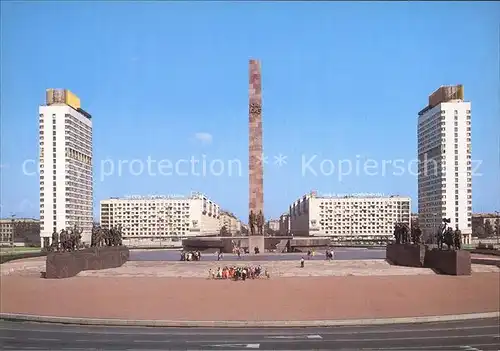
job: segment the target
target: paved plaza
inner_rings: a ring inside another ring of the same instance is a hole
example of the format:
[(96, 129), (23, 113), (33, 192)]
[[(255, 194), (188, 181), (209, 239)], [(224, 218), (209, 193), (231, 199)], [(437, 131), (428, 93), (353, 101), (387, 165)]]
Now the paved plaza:
[[(82, 271), (77, 276), (86, 277), (152, 277), (175, 278), (207, 278), (210, 269), (214, 270), (219, 267), (243, 265), (256, 266), (260, 265), (263, 269), (267, 269), (272, 278), (283, 277), (317, 277), (340, 276), (383, 276), (406, 275), (436, 275), (433, 270), (426, 268), (415, 268), (389, 265), (385, 260), (337, 260), (330, 261), (324, 260), (306, 260), (304, 268), (300, 268), (299, 260), (293, 261), (288, 260), (282, 261), (241, 261), (235, 260), (186, 262), (176, 261), (128, 261), (122, 267), (93, 271)], [(0, 266), (2, 276), (14, 275), (19, 276), (40, 276), (40, 272), (45, 271), (45, 257), (39, 257), (8, 262)], [(472, 264), (472, 273), (500, 272), (500, 267), (486, 265)]]
[[(342, 248), (334, 248), (335, 260), (385, 259), (385, 248)], [(132, 250), (130, 256), (130, 260), (135, 261), (179, 261), (180, 257), (180, 250)], [(262, 253), (257, 256), (259, 261), (277, 261), (300, 260), (301, 257), (306, 257), (308, 253)], [(211, 253), (202, 253), (202, 261), (217, 261), (217, 254)], [(311, 259), (316, 260), (325, 260), (325, 250), (318, 250)], [(245, 261), (256, 260), (256, 256), (247, 254), (243, 254), (240, 259)], [(223, 254), (223, 260), (236, 260), (238, 255), (232, 254)]]
[[(118, 268), (96, 271), (83, 271), (76, 277), (65, 279), (40, 279), (40, 272), (45, 270), (45, 257), (7, 262), (1, 265), (2, 281), (0, 309), (2, 313), (20, 313), (40, 315), (92, 318), (105, 318), (179, 320), (302, 320), (365, 318), (384, 318), (486, 312), (494, 312), (500, 310), (500, 269), (494, 266), (473, 265), (473, 275), (463, 277), (438, 275), (428, 269), (391, 266), (383, 260), (328, 261), (324, 260), (306, 261), (306, 268), (299, 268), (299, 261), (202, 261), (198, 262), (130, 261)], [(216, 269), (220, 265), (238, 264), (259, 265), (270, 271), (271, 278), (242, 281), (216, 280), (208, 279), (208, 269)], [(43, 303), (36, 297), (43, 297)]]
[[(207, 278), (210, 269), (214, 270), (220, 267), (244, 265), (255, 266), (261, 266), (269, 272), (272, 277), (317, 277), (340, 276), (379, 276), (402, 275), (436, 275), (433, 270), (426, 268), (416, 268), (397, 266), (392, 266), (384, 260), (331, 261), (312, 261), (306, 261), (305, 268), (300, 268), (299, 261), (255, 261), (187, 262), (148, 262), (130, 261), (118, 268), (95, 271), (86, 271), (79, 273), (79, 276), (112, 277), (157, 277), (180, 278)], [(473, 272), (499, 272), (500, 268), (493, 266), (473, 265)]]

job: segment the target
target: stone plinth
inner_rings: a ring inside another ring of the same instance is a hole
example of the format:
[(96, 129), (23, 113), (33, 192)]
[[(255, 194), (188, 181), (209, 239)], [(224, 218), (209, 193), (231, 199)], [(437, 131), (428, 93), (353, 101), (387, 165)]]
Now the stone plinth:
[(470, 252), (463, 250), (443, 250), (434, 249), (425, 251), (425, 256), (424, 267), (431, 268), (441, 273), (451, 275), (471, 275), (471, 256)]
[(411, 267), (423, 267), (424, 263), (425, 251), (425, 245), (421, 244), (400, 244), (392, 243), (387, 245), (386, 250), (386, 259), (393, 264), (396, 265)]
[(71, 252), (51, 252), (47, 254), (46, 265), (45, 278), (55, 279), (72, 277), (85, 270), (96, 270), (120, 267), (129, 259), (129, 249), (125, 246), (118, 246), (114, 247), (108, 247), (92, 248)]
[(248, 238), (248, 245), (249, 253), (252, 254), (255, 252), (254, 250), (256, 246), (259, 250), (259, 253), (264, 253), (265, 251), (265, 241), (264, 236), (255, 236), (257, 235), (251, 236), (251, 234)]

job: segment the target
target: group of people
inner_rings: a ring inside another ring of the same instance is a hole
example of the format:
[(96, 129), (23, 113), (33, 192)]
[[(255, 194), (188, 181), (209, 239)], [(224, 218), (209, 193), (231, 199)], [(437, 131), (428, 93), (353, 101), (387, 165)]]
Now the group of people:
[(234, 266), (219, 267), (215, 270), (209, 269), (209, 279), (228, 279), (239, 280), (254, 279), (262, 277), (270, 278), (270, 273), (266, 270), (263, 271), (262, 267), (260, 266), (254, 266), (232, 267)]
[[(325, 252), (325, 258), (328, 260), (333, 260), (334, 258), (334, 251), (331, 249), (327, 249)], [(309, 260), (315, 256), (315, 251), (313, 250), (308, 250), (307, 253), (307, 259)]]
[(334, 251), (329, 249), (330, 250), (326, 250), (325, 255), (327, 260), (333, 260), (334, 258)]
[(201, 259), (201, 255), (200, 251), (190, 251), (188, 252), (182, 251), (180, 260), (183, 261), (198, 261)]

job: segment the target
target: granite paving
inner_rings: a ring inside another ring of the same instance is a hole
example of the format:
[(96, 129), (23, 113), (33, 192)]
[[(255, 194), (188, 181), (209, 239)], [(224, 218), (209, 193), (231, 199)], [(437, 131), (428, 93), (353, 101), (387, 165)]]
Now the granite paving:
[[(402, 275), (436, 275), (433, 270), (426, 268), (416, 268), (396, 266), (391, 265), (384, 260), (333, 261), (311, 261), (305, 262), (305, 267), (301, 268), (299, 262), (287, 261), (250, 261), (240, 262), (236, 261), (212, 262), (146, 262), (130, 261), (118, 268), (95, 271), (86, 271), (79, 273), (79, 276), (118, 277), (162, 277), (207, 278), (210, 269), (215, 270), (227, 266), (260, 266), (269, 272), (272, 277), (316, 277), (339, 276), (379, 276)], [(500, 268), (494, 266), (478, 265), (473, 265), (473, 272), (500, 272)]]
[[(390, 265), (384, 260), (335, 260), (331, 261), (323, 260), (305, 261), (305, 268), (300, 268), (298, 261), (222, 261), (218, 262), (206, 261), (195, 262), (167, 261), (129, 261), (119, 268), (115, 268), (95, 271), (83, 271), (77, 276), (114, 277), (162, 277), (207, 278), (210, 269), (214, 270), (219, 267), (230, 266), (260, 266), (268, 271), (272, 277), (315, 277), (338, 276), (368, 276), (421, 275), (432, 275), (436, 273), (430, 269), (395, 266)], [(37, 257), (12, 261), (0, 265), (1, 276), (15, 275), (20, 276), (40, 276), (41, 271), (45, 271), (45, 257)], [(472, 273), (500, 272), (500, 267), (478, 264), (472, 264)]]

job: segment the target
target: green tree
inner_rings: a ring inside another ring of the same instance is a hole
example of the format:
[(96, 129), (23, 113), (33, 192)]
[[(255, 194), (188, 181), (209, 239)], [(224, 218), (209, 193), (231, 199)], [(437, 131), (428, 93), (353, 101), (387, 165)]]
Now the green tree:
[(477, 226), (474, 230), (474, 231), (473, 235), (479, 238), (479, 239), (483, 239), (487, 237), (484, 226), (482, 224), (481, 226)]
[(21, 242), (28, 246), (40, 246), (40, 224), (39, 222), (20, 220), (16, 220), (13, 224), (13, 235), (12, 242)]
[(500, 237), (500, 218), (497, 218), (495, 221), (495, 235), (498, 237)]
[(486, 220), (484, 224), (484, 228), (486, 237), (489, 237), (493, 236), (494, 232), (494, 230), (492, 226), (490, 221), (488, 220)]
[(230, 236), (226, 226), (225, 225), (221, 227), (220, 232), (220, 236), (226, 237), (224, 236)]

